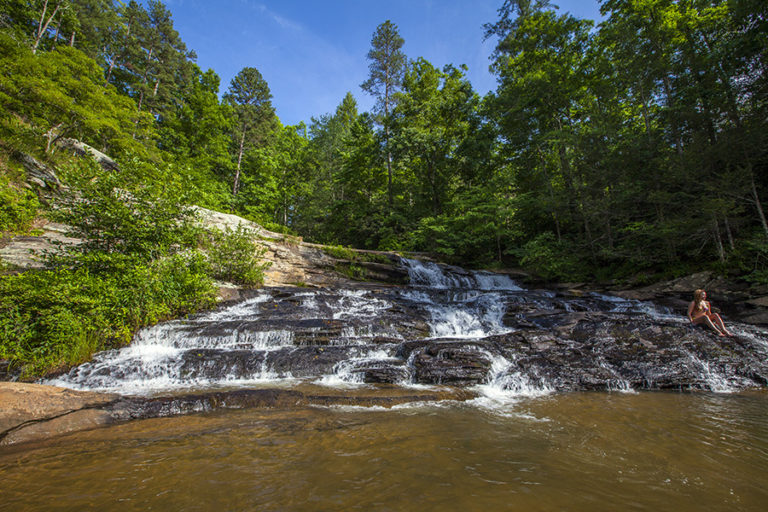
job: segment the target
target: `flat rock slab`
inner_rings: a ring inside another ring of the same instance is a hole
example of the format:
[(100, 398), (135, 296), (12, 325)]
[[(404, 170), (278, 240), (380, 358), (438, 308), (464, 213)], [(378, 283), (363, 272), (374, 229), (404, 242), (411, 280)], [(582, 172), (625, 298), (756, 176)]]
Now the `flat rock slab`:
[(467, 399), (471, 395), (464, 393), (433, 392), (391, 396), (371, 395), (367, 396), (317, 395), (282, 389), (248, 389), (157, 397), (122, 397), (118, 395), (75, 391), (57, 387), (34, 384), (12, 383), (0, 383), (0, 447), (14, 444), (47, 439), (65, 434), (132, 420), (174, 416), (225, 409), (275, 408), (344, 405), (389, 407), (404, 403), (442, 400), (448, 397), (455, 399)]
[[(10, 444), (15, 439), (25, 439), (29, 436), (22, 435), (22, 431), (40, 430), (40, 426), (44, 421), (47, 425), (44, 430), (50, 431), (41, 435), (43, 437), (88, 428), (95, 421), (92, 414), (73, 415), (74, 413), (88, 411), (114, 402), (118, 397), (115, 395), (91, 392), (81, 392), (58, 387), (27, 383), (0, 382), (0, 444)], [(78, 421), (85, 421), (86, 425), (78, 426)], [(40, 437), (32, 434), (33, 438)]]

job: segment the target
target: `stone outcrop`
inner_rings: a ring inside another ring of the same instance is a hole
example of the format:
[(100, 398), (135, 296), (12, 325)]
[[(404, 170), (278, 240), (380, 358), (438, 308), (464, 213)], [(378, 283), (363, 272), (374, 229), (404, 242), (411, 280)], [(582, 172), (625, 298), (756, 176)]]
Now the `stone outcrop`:
[(119, 166), (114, 160), (102, 152), (97, 150), (89, 145), (75, 139), (69, 138), (58, 138), (55, 143), (63, 149), (71, 151), (78, 155), (90, 157), (106, 170), (112, 170), (119, 171)]
[(88, 392), (80, 392), (67, 389), (36, 384), (0, 382), (0, 444), (11, 444), (44, 438), (103, 425), (109, 423), (110, 415), (99, 408), (110, 404), (116, 400), (116, 395)]
[[(366, 280), (401, 284), (407, 280), (407, 272), (400, 268), (397, 255), (390, 253), (380, 253), (373, 251), (355, 251), (363, 255), (375, 253), (380, 259), (391, 263), (364, 261), (351, 261), (332, 257), (319, 245), (302, 242), (299, 238), (268, 231), (257, 224), (237, 216), (196, 207), (195, 211), (202, 227), (224, 230), (234, 230), (239, 225), (250, 230), (266, 250), (263, 258), (271, 265), (265, 272), (264, 286), (309, 286), (313, 287), (341, 285), (356, 282), (342, 271), (352, 265), (363, 268)], [(43, 267), (42, 256), (47, 252), (55, 252), (62, 246), (80, 243), (79, 239), (66, 236), (68, 226), (40, 220), (40, 234), (13, 237), (0, 250), (0, 259), (13, 268), (20, 270)], [(227, 302), (242, 298), (242, 291), (238, 286), (220, 282), (220, 297)]]
[(12, 268), (21, 270), (28, 269), (42, 268), (44, 264), (42, 258), (46, 253), (59, 251), (62, 245), (72, 245), (80, 243), (80, 239), (67, 236), (68, 227), (62, 224), (42, 221), (40, 229), (43, 232), (38, 235), (28, 235), (16, 236), (0, 250), (0, 258)]
[(36, 384), (0, 383), (0, 446), (5, 446), (42, 440), (70, 433), (104, 426), (124, 421), (173, 416), (224, 409), (283, 408), (312, 405), (346, 405), (390, 407), (399, 404), (413, 402), (434, 401), (448, 397), (455, 399), (469, 397), (460, 393), (434, 392), (403, 394), (387, 394), (346, 396), (342, 395), (317, 395), (282, 389), (250, 389), (156, 397), (121, 397), (117, 395), (73, 391), (67, 389)]
[(24, 153), (16, 153), (16, 157), (25, 169), (28, 177), (27, 182), (28, 188), (37, 187), (43, 195), (49, 195), (60, 190), (63, 186), (57, 175), (56, 170), (31, 156)]

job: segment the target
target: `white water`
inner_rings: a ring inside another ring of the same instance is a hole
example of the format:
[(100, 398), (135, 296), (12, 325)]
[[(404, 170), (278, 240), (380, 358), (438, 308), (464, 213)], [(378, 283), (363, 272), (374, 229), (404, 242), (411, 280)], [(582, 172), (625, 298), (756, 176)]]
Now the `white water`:
[[(426, 338), (436, 340), (477, 340), (514, 331), (508, 324), (520, 305), (546, 314), (551, 310), (629, 312), (646, 315), (650, 319), (683, 324), (686, 320), (652, 304), (593, 293), (567, 299), (552, 292), (524, 290), (505, 275), (469, 271), (406, 259), (402, 261), (415, 285), (403, 288), (340, 290), (265, 289), (243, 302), (185, 320), (168, 322), (140, 330), (129, 347), (97, 354), (92, 361), (48, 383), (73, 388), (132, 394), (154, 394), (171, 390), (215, 388), (237, 386), (289, 386), (301, 381), (341, 388), (365, 386), (365, 371), (393, 371), (402, 387), (430, 388), (414, 381), (414, 351), (406, 362), (397, 356), (399, 343)], [(518, 367), (514, 355), (503, 356), (486, 352), (490, 370), (484, 382), (471, 388), (479, 397), (472, 403), (483, 408), (506, 410), (522, 398), (542, 397), (553, 392), (555, 386), (540, 376)], [(718, 392), (729, 392), (735, 388), (719, 370), (691, 355), (690, 368), (700, 377), (703, 388)], [(319, 374), (296, 373), (286, 361), (301, 350), (304, 358), (311, 357), (316, 348), (321, 359)], [(597, 364), (617, 377), (608, 384), (609, 390), (631, 393), (631, 386), (605, 360)], [(418, 337), (405, 339), (395, 318), (411, 324), (406, 332), (418, 332)], [(758, 349), (768, 353), (768, 344), (761, 340)], [(525, 320), (536, 322), (535, 314)], [(745, 331), (743, 335), (759, 336)]]

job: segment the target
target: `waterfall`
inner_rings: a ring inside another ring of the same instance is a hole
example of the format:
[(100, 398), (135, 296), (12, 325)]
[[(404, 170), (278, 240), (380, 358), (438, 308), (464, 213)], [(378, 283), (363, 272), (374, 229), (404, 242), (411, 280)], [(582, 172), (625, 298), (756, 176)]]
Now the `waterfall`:
[[(747, 326), (733, 326), (757, 357), (738, 379), (722, 369), (741, 367), (735, 363), (714, 360), (699, 348), (695, 357), (684, 345), (665, 348), (664, 359), (654, 358), (655, 337), (696, 336), (696, 346), (713, 348), (709, 353), (719, 357), (731, 347), (703, 330), (692, 330), (683, 316), (648, 303), (591, 293), (576, 296), (549, 291), (523, 289), (507, 276), (405, 259), (401, 260), (411, 279), (411, 286), (363, 286), (338, 289), (273, 288), (260, 290), (249, 300), (185, 319), (167, 322), (139, 330), (130, 346), (100, 353), (90, 361), (46, 383), (72, 388), (114, 392), (126, 395), (150, 395), (179, 390), (202, 390), (238, 387), (313, 385), (349, 388), (385, 383), (402, 387), (448, 385), (463, 386), (478, 394), (478, 405), (505, 408), (521, 399), (572, 389), (597, 389), (629, 391), (643, 381), (647, 387), (665, 386), (697, 387), (722, 393), (749, 386), (752, 381), (760, 378), (768, 345), (763, 334)], [(650, 331), (645, 342), (643, 328), (659, 325)]]

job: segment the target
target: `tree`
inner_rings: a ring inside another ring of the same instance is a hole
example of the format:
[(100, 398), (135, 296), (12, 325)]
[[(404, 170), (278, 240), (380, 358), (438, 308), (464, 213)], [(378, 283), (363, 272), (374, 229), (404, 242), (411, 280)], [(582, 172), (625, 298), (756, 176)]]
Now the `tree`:
[(237, 154), (236, 167), (233, 185), (233, 196), (237, 195), (239, 186), (241, 169), (244, 152), (264, 136), (264, 130), (274, 118), (274, 110), (271, 104), (272, 95), (266, 82), (259, 71), (252, 67), (245, 67), (232, 80), (229, 88), (224, 98), (226, 102), (233, 106), (236, 117), (236, 128), (235, 133), (237, 148)]
[(478, 99), (460, 69), (448, 65), (442, 72), (422, 57), (409, 65), (403, 83), (403, 92), (397, 95), (398, 104), (393, 112), (393, 145), (397, 148), (398, 158), (415, 178), (417, 195), (416, 204), (422, 207), (420, 215), (438, 215), (443, 213), (444, 205), (451, 200), (451, 194), (459, 179), (459, 162), (456, 152), (460, 145), (468, 136), (472, 116), (476, 114)]
[(67, 4), (65, 0), (56, 0), (49, 3), (49, 0), (44, 0), (38, 8), (40, 15), (36, 30), (34, 36), (34, 42), (32, 48), (32, 53), (35, 54), (38, 48), (42, 38), (47, 32), (51, 23), (59, 11), (67, 8)]
[(294, 226), (302, 232), (306, 238), (313, 240), (323, 240), (326, 236), (330, 236), (329, 225), (325, 222), (336, 204), (344, 200), (347, 195), (348, 184), (342, 177), (345, 147), (353, 125), (358, 118), (357, 103), (352, 93), (347, 93), (342, 101), (337, 107), (334, 114), (326, 114), (312, 120), (309, 130), (308, 154), (306, 164), (312, 168), (309, 178), (309, 193), (298, 210)]
[(384, 138), (388, 179), (388, 194), (390, 209), (393, 204), (392, 177), (392, 157), (390, 149), (390, 124), (389, 117), (394, 101), (394, 95), (401, 85), (406, 63), (406, 56), (401, 50), (405, 40), (399, 35), (397, 26), (389, 20), (387, 20), (378, 26), (372, 38), (371, 44), (372, 48), (367, 54), (370, 76), (361, 86), (363, 90), (376, 97), (379, 123), (383, 126), (385, 134)]
[[(0, 94), (0, 105), (4, 112), (14, 114), (25, 121), (41, 142), (45, 140), (46, 152), (52, 152), (56, 138), (75, 137), (97, 148), (115, 155), (124, 152), (143, 152), (129, 134), (136, 115), (135, 106), (129, 98), (119, 95), (114, 88), (104, 83), (103, 74), (97, 63), (75, 48), (61, 47), (56, 50), (35, 55), (28, 49), (4, 34), (0, 34)], [(141, 116), (140, 128), (146, 136), (151, 129), (151, 121), (145, 116)]]
[(171, 154), (181, 163), (187, 165), (194, 177), (196, 188), (202, 192), (203, 197), (195, 198), (201, 206), (215, 208), (229, 204), (229, 186), (225, 184), (231, 169), (230, 146), (231, 140), (230, 135), (235, 121), (232, 107), (219, 101), (218, 95), (220, 79), (213, 70), (203, 72), (195, 64), (193, 81), (184, 88), (181, 103), (159, 120), (159, 147)]

